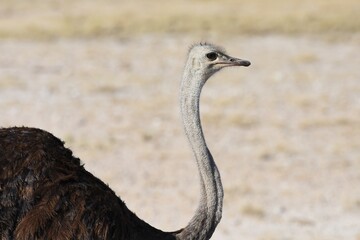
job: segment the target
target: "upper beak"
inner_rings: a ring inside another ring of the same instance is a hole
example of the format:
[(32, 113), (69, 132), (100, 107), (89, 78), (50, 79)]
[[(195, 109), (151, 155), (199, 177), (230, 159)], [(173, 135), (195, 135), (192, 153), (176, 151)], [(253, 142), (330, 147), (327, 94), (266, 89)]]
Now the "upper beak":
[(251, 62), (246, 60), (236, 58), (228, 56), (225, 55), (221, 60), (216, 63), (217, 64), (221, 64), (225, 66), (243, 66), (247, 67), (251, 65)]
[(226, 64), (229, 64), (231, 66), (243, 66), (247, 67), (251, 65), (251, 62), (250, 61), (236, 58), (231, 57), (228, 59), (228, 63)]

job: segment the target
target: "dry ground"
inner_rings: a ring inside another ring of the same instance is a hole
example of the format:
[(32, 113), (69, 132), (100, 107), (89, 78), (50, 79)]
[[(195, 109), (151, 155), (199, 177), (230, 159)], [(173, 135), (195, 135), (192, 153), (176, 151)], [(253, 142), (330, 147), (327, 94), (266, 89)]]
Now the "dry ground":
[[(357, 38), (334, 42), (314, 37), (287, 37), (276, 35), (269, 36), (216, 38), (215, 41), (228, 49), (229, 54), (251, 60), (252, 67), (229, 69), (216, 75), (205, 87), (202, 99), (202, 112), (205, 135), (222, 174), (225, 191), (224, 215), (213, 239), (284, 240), (360, 240), (360, 232), (360, 42)], [(187, 49), (195, 38), (172, 35), (149, 35), (124, 39), (104, 38), (96, 40), (74, 39), (50, 41), (16, 40), (0, 40), (0, 127), (24, 125), (46, 129), (66, 141), (66, 145), (84, 162), (87, 169), (106, 182), (116, 191), (133, 211), (156, 227), (167, 230), (177, 229), (185, 225), (195, 210), (198, 199), (198, 182), (197, 172), (180, 124), (177, 92)]]

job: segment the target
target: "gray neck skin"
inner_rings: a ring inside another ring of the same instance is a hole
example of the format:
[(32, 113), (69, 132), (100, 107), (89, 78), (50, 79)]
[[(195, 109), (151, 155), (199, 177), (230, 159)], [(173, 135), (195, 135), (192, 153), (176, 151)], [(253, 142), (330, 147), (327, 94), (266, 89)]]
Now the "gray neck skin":
[(219, 172), (205, 141), (201, 125), (199, 110), (199, 104), (201, 91), (203, 86), (210, 75), (207, 76), (200, 71), (190, 69), (192, 69), (188, 62), (181, 86), (180, 98), (181, 112), (186, 135), (192, 148), (197, 164), (200, 176), (201, 190), (201, 197), (199, 206), (195, 214), (187, 226), (180, 232), (176, 235), (177, 239), (192, 239), (201, 240), (210, 239), (217, 225), (220, 221), (222, 213), (223, 195), (223, 190)]

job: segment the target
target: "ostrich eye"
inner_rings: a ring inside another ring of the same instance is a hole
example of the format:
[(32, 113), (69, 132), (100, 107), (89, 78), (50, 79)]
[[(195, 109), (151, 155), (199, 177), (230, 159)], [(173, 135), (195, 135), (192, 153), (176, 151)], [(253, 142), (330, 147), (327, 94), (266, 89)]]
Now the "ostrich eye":
[(218, 55), (214, 52), (209, 52), (211, 53), (207, 53), (206, 56), (209, 60), (213, 61), (217, 59)]

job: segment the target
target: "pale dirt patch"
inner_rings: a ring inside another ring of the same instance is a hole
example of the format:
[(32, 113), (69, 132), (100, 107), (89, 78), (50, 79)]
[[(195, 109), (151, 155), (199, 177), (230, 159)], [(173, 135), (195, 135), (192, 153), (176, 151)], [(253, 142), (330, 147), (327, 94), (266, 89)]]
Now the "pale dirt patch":
[[(201, 107), (206, 137), (223, 177), (225, 196), (223, 219), (214, 235), (213, 239), (251, 239), (258, 240), (307, 239), (320, 240), (359, 239), (360, 233), (360, 64), (358, 40), (334, 42), (311, 38), (298, 38), (275, 36), (237, 37), (212, 39), (228, 49), (229, 54), (251, 60), (253, 65), (249, 68), (229, 69), (216, 75), (204, 89)], [(178, 90), (187, 48), (195, 40), (190, 37), (153, 35), (144, 37), (124, 39), (64, 40), (39, 42), (22, 40), (0, 41), (0, 126), (31, 126), (48, 130), (63, 140), (85, 164), (86, 168), (111, 186), (133, 211), (156, 227), (166, 230), (174, 230), (186, 225), (197, 205), (198, 191), (197, 172), (180, 124), (178, 105)]]

